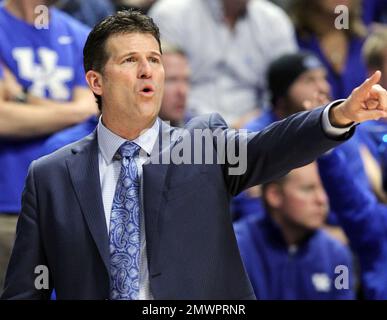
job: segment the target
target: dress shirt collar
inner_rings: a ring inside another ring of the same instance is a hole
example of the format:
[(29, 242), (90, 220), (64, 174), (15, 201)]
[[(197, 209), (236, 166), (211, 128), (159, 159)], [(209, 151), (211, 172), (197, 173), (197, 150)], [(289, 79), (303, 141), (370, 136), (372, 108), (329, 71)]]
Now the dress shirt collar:
[[(121, 137), (114, 133), (105, 126), (102, 122), (102, 116), (101, 116), (98, 123), (97, 129), (97, 133), (99, 149), (105, 161), (108, 163), (112, 162), (114, 156), (121, 145), (128, 140)], [(133, 141), (138, 145), (149, 155), (150, 155), (159, 133), (159, 121), (158, 117), (152, 126), (152, 127), (147, 130)]]

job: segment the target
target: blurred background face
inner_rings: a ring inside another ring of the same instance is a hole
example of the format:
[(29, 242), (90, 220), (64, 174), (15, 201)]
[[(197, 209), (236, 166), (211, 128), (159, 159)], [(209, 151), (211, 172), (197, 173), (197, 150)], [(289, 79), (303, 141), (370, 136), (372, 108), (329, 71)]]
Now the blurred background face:
[(331, 87), (326, 78), (327, 74), (324, 68), (316, 68), (305, 72), (300, 75), (289, 88), (286, 100), (285, 107), (291, 111), (290, 114), (304, 110), (303, 105), (304, 101), (311, 101), (316, 100), (316, 95), (321, 96), (326, 98), (326, 101), (320, 101), (323, 103), (317, 103), (316, 106), (329, 102), (330, 98)]
[(164, 94), (159, 116), (164, 120), (168, 120), (172, 122), (183, 122), (185, 117), (187, 97), (189, 89), (189, 81), (190, 73), (188, 61), (184, 55), (176, 53), (167, 53), (162, 56), (165, 73), (165, 77)]
[(304, 167), (293, 170), (285, 181), (282, 187), (278, 188), (279, 195), (278, 193), (279, 200), (276, 209), (282, 220), (289, 225), (305, 228), (309, 230), (314, 230), (322, 226), (326, 218), (328, 210), (328, 202), (327, 197), (320, 180), (316, 163), (312, 163)]

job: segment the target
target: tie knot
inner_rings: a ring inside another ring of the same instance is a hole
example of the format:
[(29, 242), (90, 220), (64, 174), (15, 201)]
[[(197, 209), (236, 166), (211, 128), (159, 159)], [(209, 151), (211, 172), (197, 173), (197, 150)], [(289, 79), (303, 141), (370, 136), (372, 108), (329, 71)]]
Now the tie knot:
[(139, 147), (136, 143), (130, 141), (126, 141), (128, 142), (123, 143), (119, 149), (119, 154), (123, 157), (135, 157), (138, 153), (140, 149), (140, 145)]

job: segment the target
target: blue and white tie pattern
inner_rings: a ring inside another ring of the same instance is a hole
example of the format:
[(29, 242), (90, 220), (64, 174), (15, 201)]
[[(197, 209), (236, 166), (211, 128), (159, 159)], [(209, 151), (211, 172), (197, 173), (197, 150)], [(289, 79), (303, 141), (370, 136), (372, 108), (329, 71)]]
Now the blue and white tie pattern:
[(127, 141), (123, 144), (118, 151), (122, 157), (122, 163), (120, 175), (117, 184), (112, 206), (110, 222), (110, 255), (111, 261), (110, 265), (111, 287), (110, 298), (114, 300), (134, 300), (138, 299), (139, 291), (139, 271), (140, 249), (140, 215), (139, 196), (140, 184), (137, 166), (135, 160), (140, 148), (136, 143)]

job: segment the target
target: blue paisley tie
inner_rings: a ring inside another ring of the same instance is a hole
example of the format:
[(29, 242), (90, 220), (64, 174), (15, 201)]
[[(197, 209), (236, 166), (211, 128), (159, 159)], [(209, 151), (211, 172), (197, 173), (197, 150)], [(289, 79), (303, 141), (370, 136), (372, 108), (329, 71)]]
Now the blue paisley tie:
[(140, 148), (136, 143), (127, 141), (123, 144), (118, 151), (122, 157), (122, 163), (120, 175), (117, 184), (112, 206), (110, 225), (110, 255), (111, 261), (110, 265), (111, 281), (111, 287), (110, 298), (116, 300), (133, 300), (138, 299), (139, 291), (139, 269), (140, 247), (140, 221), (139, 188), (140, 185), (137, 166), (135, 160)]

